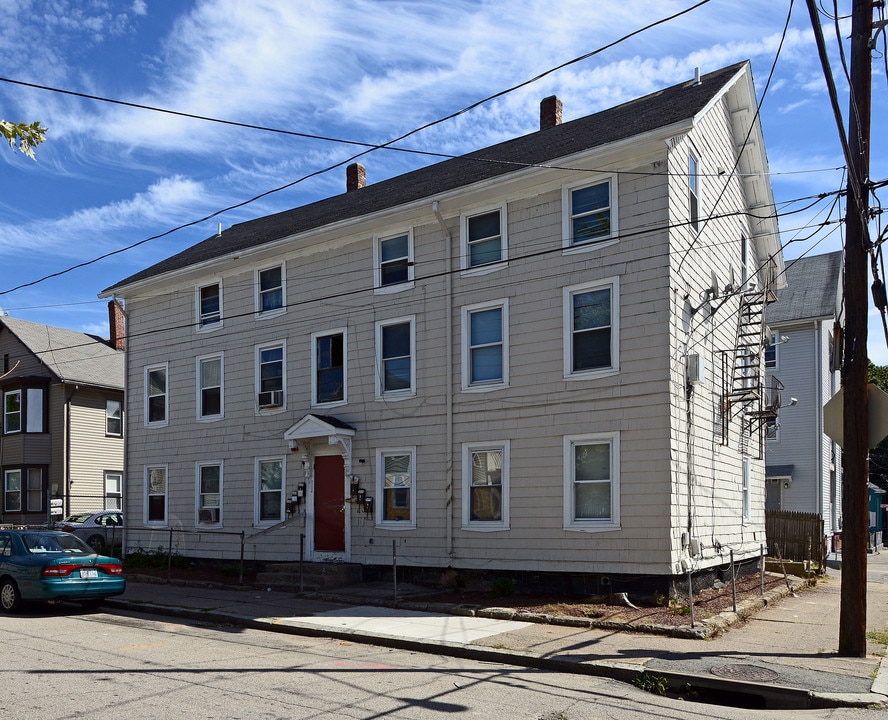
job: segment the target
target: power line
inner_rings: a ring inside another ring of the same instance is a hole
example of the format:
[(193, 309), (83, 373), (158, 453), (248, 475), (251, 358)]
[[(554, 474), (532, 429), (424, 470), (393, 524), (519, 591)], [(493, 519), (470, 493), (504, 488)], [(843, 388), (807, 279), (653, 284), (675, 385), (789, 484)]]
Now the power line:
[[(300, 307), (314, 303), (331, 303), (371, 292), (374, 286), (363, 286), (344, 291), (340, 290), (323, 296), (315, 296), (286, 303), (282, 308), (287, 309)], [(629, 240), (657, 233), (666, 232), (679, 228), (689, 226), (689, 221), (642, 227), (631, 232), (620, 233), (615, 239), (621, 241)], [(562, 242), (553, 243), (547, 239), (547, 247), (518, 255), (510, 256), (509, 263), (527, 262), (541, 257), (563, 253)], [(127, 336), (123, 339), (132, 339), (155, 335), (160, 333), (191, 328), (199, 326), (198, 320), (175, 325), (167, 325)], [(464, 271), (461, 267), (455, 269), (432, 272), (413, 278), (416, 283), (425, 283), (451, 275), (458, 275)], [(739, 210), (712, 216), (713, 220), (742, 216), (762, 217), (746, 211)], [(255, 309), (226, 315), (221, 320), (233, 320), (256, 316)], [(523, 285), (526, 281), (522, 276), (496, 286), (503, 289), (513, 286)], [(54, 351), (92, 345), (91, 343), (53, 348)], [(823, 195), (817, 199), (824, 199), (832, 195), (840, 196), (841, 190)], [(564, 274), (563, 267), (553, 271), (552, 277)], [(442, 299), (436, 296), (426, 298), (426, 300)], [(412, 300), (405, 298), (404, 302), (409, 306)], [(790, 214), (794, 214), (803, 210), (793, 210)], [(820, 229), (823, 224), (819, 224), (816, 229)]]
[[(731, 171), (726, 175), (731, 176), (739, 165), (741, 158), (756, 125), (760, 120), (761, 109), (773, 78), (776, 68), (788, 31), (794, 4), (794, 0), (790, 0), (789, 8), (775, 58), (772, 64), (760, 99), (756, 105), (756, 110), (741, 146), (737, 152)], [(707, 217), (702, 224), (700, 231), (690, 244), (678, 264), (677, 270), (681, 269), (691, 250), (702, 235), (702, 231), (708, 222)], [(729, 187), (729, 183), (726, 181), (713, 204), (714, 210)]]
[[(562, 63), (518, 84), (497, 92), (448, 115), (425, 124), (384, 143), (369, 146), (364, 150), (346, 159), (321, 169), (309, 173), (293, 181), (261, 193), (248, 199), (211, 213), (199, 219), (184, 223), (165, 231), (110, 252), (31, 281), (0, 292), (3, 295), (44, 282), (138, 247), (148, 242), (162, 238), (181, 230), (206, 222), (225, 213), (243, 207), (275, 193), (291, 188), (312, 178), (326, 173), (350, 163), (371, 152), (382, 149), (390, 149), (392, 145), (422, 131), (456, 118), (500, 97), (537, 82), (543, 78), (560, 70), (593, 57), (643, 32), (676, 19), (710, 2), (710, 0), (701, 0), (695, 4), (664, 18), (654, 21), (594, 50)], [(162, 109), (144, 106), (145, 109), (160, 111)], [(121, 101), (113, 101), (121, 104), (134, 105)], [(96, 96), (91, 99), (108, 100)], [(201, 117), (201, 119), (216, 121), (215, 119)], [(8, 82), (20, 82), (7, 79), (3, 79)], [(168, 111), (174, 114), (183, 114), (173, 111)], [(73, 94), (79, 94), (69, 91), (64, 91)]]

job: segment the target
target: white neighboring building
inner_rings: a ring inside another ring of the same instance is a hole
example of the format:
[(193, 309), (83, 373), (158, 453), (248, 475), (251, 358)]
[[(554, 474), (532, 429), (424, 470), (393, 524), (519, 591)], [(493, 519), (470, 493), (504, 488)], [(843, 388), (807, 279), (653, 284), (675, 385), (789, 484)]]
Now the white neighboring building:
[[(765, 356), (768, 378), (776, 377), (784, 388), (780, 391), (782, 406), (776, 423), (769, 424), (767, 435), (767, 484), (766, 507), (770, 509), (821, 514), (824, 522), (824, 532), (827, 539), (841, 530), (842, 483), (841, 448), (823, 433), (823, 407), (840, 388), (840, 374), (837, 362), (843, 313), (842, 251), (786, 261), (786, 287), (777, 291), (777, 301), (769, 305), (766, 312), (766, 322), (772, 334), (772, 343)], [(798, 402), (790, 406), (791, 397)]]

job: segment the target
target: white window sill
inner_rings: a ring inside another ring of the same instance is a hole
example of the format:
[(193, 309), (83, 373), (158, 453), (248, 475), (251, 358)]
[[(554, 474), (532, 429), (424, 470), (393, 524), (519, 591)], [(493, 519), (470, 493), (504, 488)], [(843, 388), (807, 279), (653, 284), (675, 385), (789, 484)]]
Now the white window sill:
[(500, 522), (483, 523), (478, 521), (472, 523), (464, 524), (460, 527), (463, 531), (472, 532), (501, 532), (510, 530), (509, 524)]
[(196, 329), (196, 332), (201, 333), (210, 333), (219, 330), (223, 328), (223, 323), (220, 321), (213, 323), (204, 325), (200, 325), (200, 323)]
[(376, 523), (375, 528), (382, 530), (416, 530), (416, 523), (405, 521), (396, 522), (398, 521), (383, 521)]
[(609, 368), (598, 370), (593, 370), (577, 372), (569, 374), (565, 374), (563, 379), (566, 381), (593, 380), (600, 378), (608, 377), (619, 374), (620, 371), (618, 367), (616, 368)]
[(381, 394), (377, 394), (374, 398), (378, 401), (385, 402), (392, 402), (410, 399), (416, 397), (416, 391), (414, 390), (404, 391), (392, 391)]
[(498, 261), (493, 263), (461, 268), (460, 276), (465, 277), (469, 277), (479, 275), (484, 275), (502, 270), (508, 267), (508, 261)]
[(563, 526), (564, 531), (571, 531), (592, 533), (616, 531), (621, 529), (621, 524), (609, 521), (603, 521), (594, 523), (582, 524), (576, 523)]
[(564, 244), (562, 249), (564, 255), (584, 253), (604, 248), (609, 247), (619, 242), (619, 238), (612, 237), (596, 240), (587, 241), (577, 244)]
[(264, 320), (272, 318), (278, 317), (286, 313), (286, 308), (284, 307), (283, 307), (265, 311), (257, 311), (253, 314), (256, 320)]
[(390, 285), (375, 287), (373, 291), (374, 295), (393, 294), (408, 290), (413, 289), (415, 284), (413, 280), (407, 282)]

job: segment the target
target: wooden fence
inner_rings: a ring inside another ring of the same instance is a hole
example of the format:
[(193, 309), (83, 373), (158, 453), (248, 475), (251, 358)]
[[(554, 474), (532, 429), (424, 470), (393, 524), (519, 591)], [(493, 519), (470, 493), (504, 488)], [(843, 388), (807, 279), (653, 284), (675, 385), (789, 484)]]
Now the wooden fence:
[(826, 548), (824, 540), (824, 525), (822, 517), (816, 513), (810, 513), (766, 510), (766, 533), (769, 558), (781, 558), (788, 561), (801, 562), (811, 560), (823, 567), (826, 559)]

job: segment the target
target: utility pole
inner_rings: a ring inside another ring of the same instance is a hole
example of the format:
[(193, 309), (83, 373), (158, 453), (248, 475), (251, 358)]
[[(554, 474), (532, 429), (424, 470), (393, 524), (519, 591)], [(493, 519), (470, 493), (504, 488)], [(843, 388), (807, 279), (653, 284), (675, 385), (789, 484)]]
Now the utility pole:
[(871, 95), (872, 70), (870, 41), (873, 27), (873, 0), (853, 0), (850, 63), (850, 89), (848, 145), (849, 157), (846, 221), (844, 295), (845, 307), (844, 363), (843, 370), (844, 400), (843, 404), (844, 470), (841, 597), (839, 639), (839, 656), (864, 657), (866, 652), (866, 585), (869, 524), (868, 495), (868, 406), (867, 397), (868, 363), (867, 347), (868, 295), (868, 256), (870, 245), (867, 225), (868, 215)]

